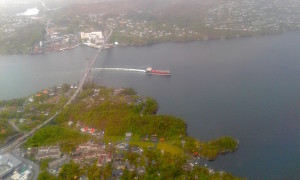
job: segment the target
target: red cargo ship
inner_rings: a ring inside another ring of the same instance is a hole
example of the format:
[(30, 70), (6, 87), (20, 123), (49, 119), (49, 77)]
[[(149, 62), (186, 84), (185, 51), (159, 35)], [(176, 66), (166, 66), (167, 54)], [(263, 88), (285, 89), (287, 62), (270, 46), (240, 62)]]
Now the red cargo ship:
[(172, 73), (168, 70), (155, 70), (151, 68), (153, 67), (149, 67), (146, 69), (146, 73), (148, 74), (159, 75), (170, 76), (171, 74)]

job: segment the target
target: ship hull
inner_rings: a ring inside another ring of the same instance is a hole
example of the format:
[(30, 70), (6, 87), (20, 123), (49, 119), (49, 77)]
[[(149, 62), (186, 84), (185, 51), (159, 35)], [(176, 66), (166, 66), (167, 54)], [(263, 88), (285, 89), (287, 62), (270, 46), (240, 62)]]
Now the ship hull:
[(171, 76), (171, 73), (161, 73), (149, 72), (145, 72), (150, 75), (154, 75), (167, 76)]
[(168, 76), (172, 75), (170, 74), (172, 73), (168, 70), (155, 70), (151, 68), (153, 67), (149, 67), (146, 69), (146, 73), (152, 75)]

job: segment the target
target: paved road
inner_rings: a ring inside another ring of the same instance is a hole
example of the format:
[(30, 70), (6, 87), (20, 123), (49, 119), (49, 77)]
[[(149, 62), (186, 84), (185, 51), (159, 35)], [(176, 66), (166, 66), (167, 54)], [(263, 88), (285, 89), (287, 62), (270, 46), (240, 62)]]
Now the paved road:
[(9, 121), (10, 125), (18, 132), (22, 132), (21, 131), (17, 125), (15, 123), (16, 120), (12, 120), (14, 121)]
[[(88, 68), (79, 84), (78, 88), (77, 89), (73, 95), (69, 100), (63, 107), (63, 108), (54, 115), (50, 117), (50, 118), (43, 123), (38, 126), (28, 133), (25, 134), (19, 138), (17, 140), (6, 147), (2, 149), (2, 152), (10, 152), (12, 155), (21, 160), (30, 167), (32, 167), (33, 175), (33, 180), (37, 180), (38, 175), (40, 172), (39, 166), (25, 158), (21, 157), (17, 150), (26, 140), (29, 137), (39, 129), (54, 119), (57, 115), (61, 113), (62, 109), (68, 106), (76, 97), (82, 89), (83, 85), (85, 82), (91, 69), (99, 55), (102, 50), (102, 48), (100, 48), (97, 52)], [(112, 33), (112, 29), (110, 29), (110, 32), (106, 39), (104, 41), (104, 45), (106, 45), (107, 41), (108, 40)]]

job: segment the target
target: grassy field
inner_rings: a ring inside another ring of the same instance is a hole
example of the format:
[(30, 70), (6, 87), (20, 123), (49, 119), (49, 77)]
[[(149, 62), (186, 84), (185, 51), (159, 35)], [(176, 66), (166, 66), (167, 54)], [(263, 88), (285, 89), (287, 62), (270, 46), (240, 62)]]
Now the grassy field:
[(183, 154), (184, 152), (183, 150), (173, 145), (169, 144), (165, 142), (159, 142), (157, 145), (157, 149), (163, 150), (164, 152), (168, 152), (172, 154), (173, 155), (179, 154)]

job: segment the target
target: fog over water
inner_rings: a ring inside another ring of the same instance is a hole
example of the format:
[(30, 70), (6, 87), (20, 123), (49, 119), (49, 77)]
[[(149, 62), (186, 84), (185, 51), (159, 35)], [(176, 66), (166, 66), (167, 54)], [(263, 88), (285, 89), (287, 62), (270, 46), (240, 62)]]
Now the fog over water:
[[(171, 69), (172, 77), (150, 76), (140, 72), (116, 71), (93, 72), (94, 80), (99, 84), (111, 87), (133, 87), (141, 94), (155, 98), (160, 104), (159, 114), (171, 114), (182, 118), (188, 123), (188, 134), (203, 140), (209, 140), (226, 134), (236, 138), (240, 141), (240, 147), (235, 153), (219, 157), (216, 161), (208, 163), (209, 167), (230, 172), (236, 175), (253, 179), (299, 179), (300, 149), (300, 81), (300, 32), (271, 36), (234, 39), (230, 40), (181, 43), (169, 43), (140, 47), (119, 47), (102, 52), (94, 67), (144, 69), (148, 66), (158, 69)], [(96, 50), (84, 47), (79, 47), (74, 50), (33, 56), (27, 55), (0, 56), (0, 99), (9, 99), (25, 96), (38, 90), (58, 84), (77, 82), (80, 78), (84, 69), (85, 59), (93, 57)]]

